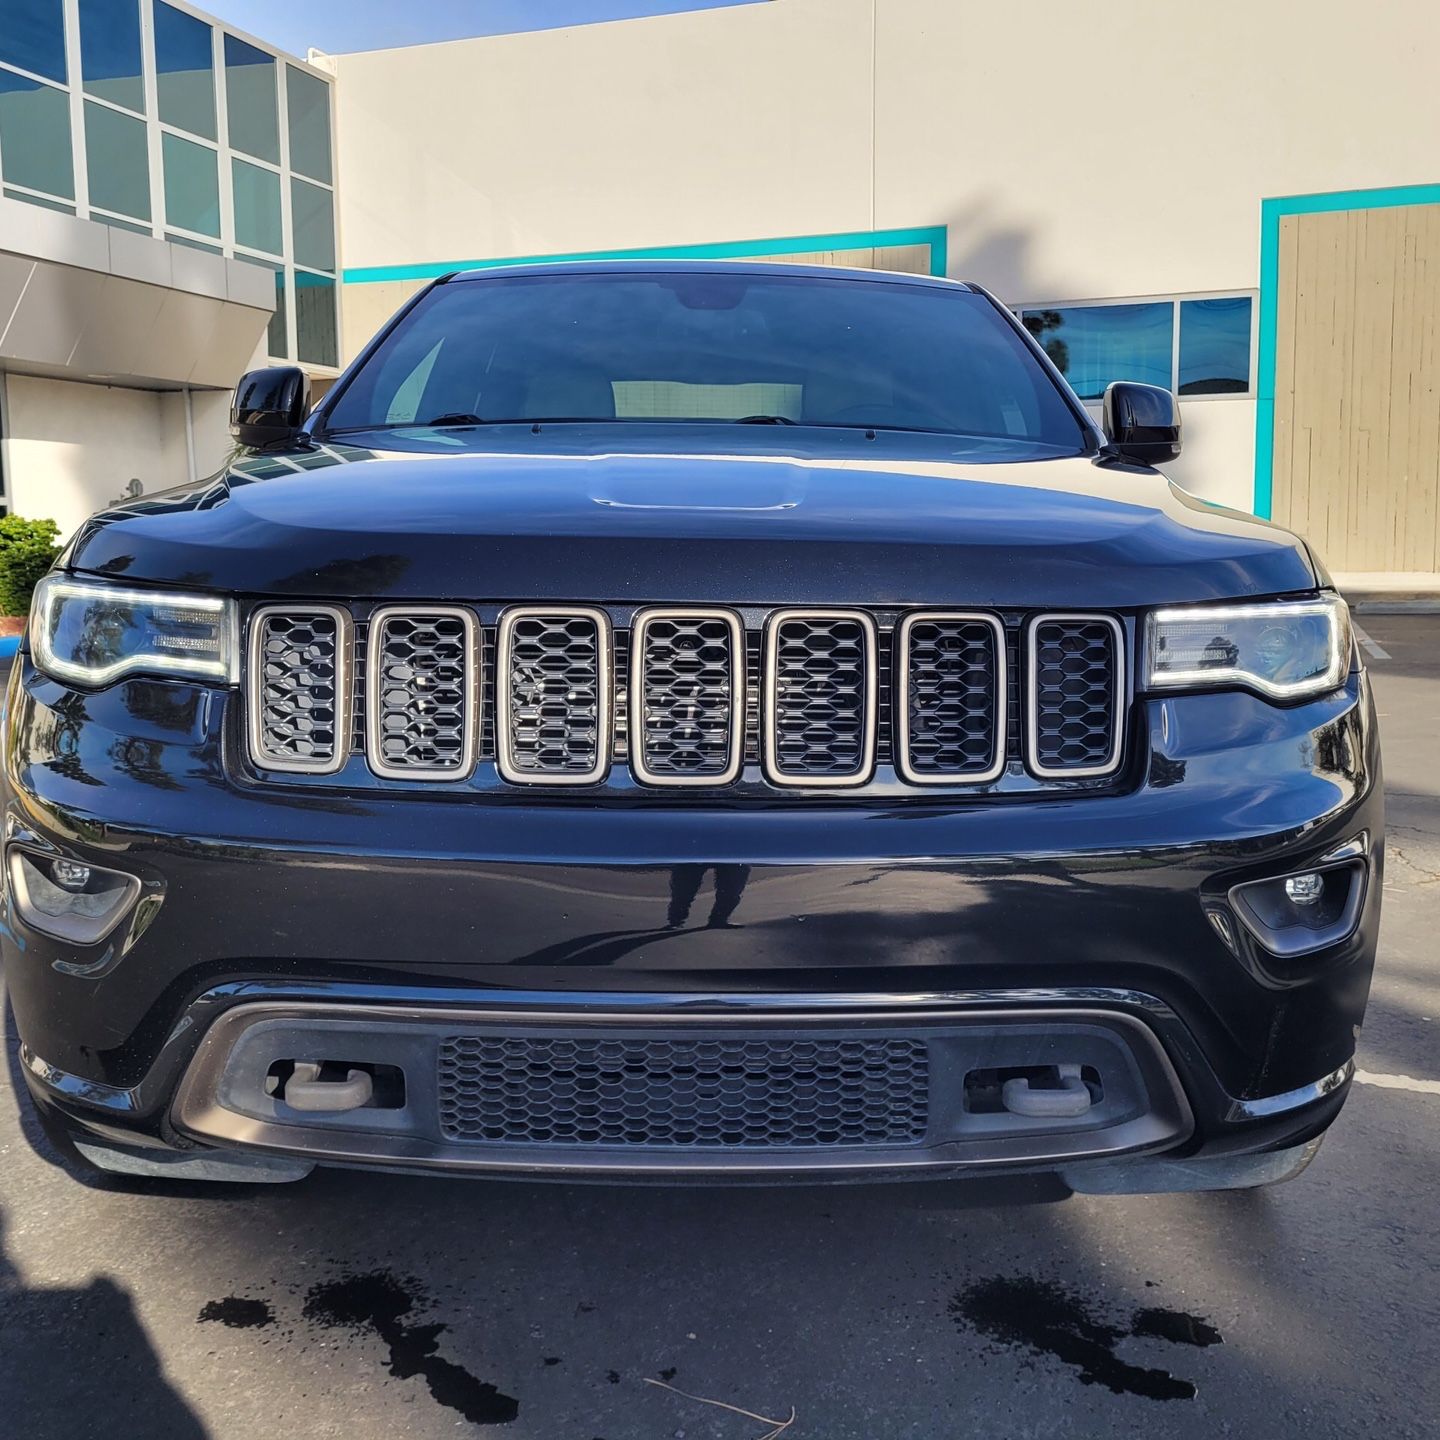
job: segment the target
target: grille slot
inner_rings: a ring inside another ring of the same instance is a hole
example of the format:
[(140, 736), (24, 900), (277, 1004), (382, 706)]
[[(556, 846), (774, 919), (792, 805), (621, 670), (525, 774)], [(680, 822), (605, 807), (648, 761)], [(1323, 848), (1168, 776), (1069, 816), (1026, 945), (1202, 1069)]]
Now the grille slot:
[(830, 786), (864, 784), (874, 770), (877, 699), (876, 632), (874, 621), (864, 612), (844, 610), (789, 611), (772, 614), (767, 629), (763, 751), (767, 777), (780, 785)]
[(608, 770), (613, 709), (610, 623), (604, 611), (580, 607), (509, 610), (502, 616), (498, 638), (496, 739), (498, 770), (507, 781), (524, 784), (586, 784), (600, 781)]
[(453, 1140), (554, 1147), (644, 1147), (668, 1149), (810, 1149), (849, 1146), (917, 1144), (925, 1139), (928, 1125), (929, 1057), (925, 1041), (911, 1038), (804, 1039), (756, 1035), (703, 1039), (529, 1036), (452, 1035), (441, 1041), (438, 1076), (441, 1128)]
[(1002, 623), (994, 616), (970, 613), (931, 613), (906, 616), (897, 638), (899, 689), (894, 718), (898, 770), (904, 779), (917, 784), (977, 783), (995, 780), (1005, 768), (1007, 692), (1006, 637)]
[(655, 785), (718, 785), (731, 783), (741, 770), (745, 734), (744, 633), (738, 617), (727, 612), (688, 610), (651, 610), (636, 617), (630, 639), (629, 730), (630, 765), (639, 781)]
[(350, 748), (350, 687), (351, 625), (347, 613), (333, 606), (264, 606), (251, 616), (248, 699), (248, 735), (251, 760), (259, 768), (290, 772), (333, 773), (345, 764)]
[(394, 778), (462, 779), (474, 765), (479, 660), (477, 620), (469, 611), (453, 607), (387, 607), (371, 617), (366, 665), (366, 746), (370, 768), (379, 776)]
[(1119, 766), (1125, 685), (1123, 632), (1115, 618), (1090, 614), (1049, 614), (1032, 618), (1028, 633), (1028, 762), (1032, 773), (1041, 778), (1075, 778), (1108, 774)]

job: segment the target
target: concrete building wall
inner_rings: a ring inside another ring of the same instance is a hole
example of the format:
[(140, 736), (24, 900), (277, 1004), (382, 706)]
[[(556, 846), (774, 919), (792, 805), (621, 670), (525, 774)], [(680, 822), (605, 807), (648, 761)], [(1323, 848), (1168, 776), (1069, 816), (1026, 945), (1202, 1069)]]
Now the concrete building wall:
[(5, 391), (6, 434), (3, 459), (9, 509), (19, 514), (55, 519), (66, 538), (93, 512), (123, 497), (131, 480), (138, 480), (147, 495), (190, 480), (191, 441), (197, 477), (217, 471), (229, 448), (229, 392), (191, 391), (188, 422), (185, 393), (98, 385), (16, 374), (0, 375)]
[[(939, 0), (773, 0), (767, 4), (334, 58), (347, 347), (352, 354), (420, 281), (394, 267), (942, 225), (948, 231), (948, 273), (986, 283), (1012, 305), (1256, 290), (1261, 199), (1317, 190), (1410, 183), (1433, 178), (1440, 100), (1432, 65), (1440, 24), (1434, 0), (1380, 0), (1359, 10), (1348, 0), (1215, 0), (1204, 6), (1155, 5), (1152, 0), (1039, 0), (1024, 6), (980, 7)], [(1248, 507), (1253, 499), (1255, 402), (1253, 394), (1186, 400), (1187, 452), (1170, 473), (1202, 496)]]

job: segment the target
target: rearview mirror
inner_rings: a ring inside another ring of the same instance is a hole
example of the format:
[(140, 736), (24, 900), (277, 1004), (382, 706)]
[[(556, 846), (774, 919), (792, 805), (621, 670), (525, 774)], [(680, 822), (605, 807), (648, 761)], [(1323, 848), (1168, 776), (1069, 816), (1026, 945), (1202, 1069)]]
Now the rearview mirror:
[(241, 445), (256, 449), (265, 449), (294, 443), (310, 410), (310, 384), (308, 376), (299, 367), (279, 366), (247, 372), (237, 385), (231, 411), (230, 433)]
[(1112, 447), (1123, 458), (1149, 465), (1158, 465), (1177, 458), (1182, 450), (1182, 423), (1178, 402), (1170, 391), (1161, 387), (1133, 382), (1114, 382), (1106, 388), (1103, 403), (1103, 427)]

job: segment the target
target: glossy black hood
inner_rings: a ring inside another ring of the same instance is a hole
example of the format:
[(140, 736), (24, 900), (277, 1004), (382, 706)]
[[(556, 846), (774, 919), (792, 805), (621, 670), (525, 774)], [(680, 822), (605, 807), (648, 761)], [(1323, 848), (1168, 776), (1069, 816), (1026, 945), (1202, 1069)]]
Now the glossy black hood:
[(285, 457), (247, 457), (206, 484), (96, 516), (78, 534), (66, 559), (71, 568), (131, 580), (261, 595), (494, 600), (693, 601), (1118, 607), (1303, 591), (1317, 583), (1306, 549), (1287, 531), (1192, 498), (1156, 473), (1079, 456), (1003, 463), (931, 436), (773, 435), (722, 427), (551, 426), (541, 435), (518, 425), (456, 440), (395, 436), (386, 450), (334, 445)]

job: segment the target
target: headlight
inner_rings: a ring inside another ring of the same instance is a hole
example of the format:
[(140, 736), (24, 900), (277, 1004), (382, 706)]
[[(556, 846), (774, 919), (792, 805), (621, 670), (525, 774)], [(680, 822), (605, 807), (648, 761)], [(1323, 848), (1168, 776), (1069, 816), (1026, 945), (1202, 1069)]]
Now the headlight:
[(1291, 700), (1320, 694), (1339, 687), (1348, 672), (1351, 644), (1348, 607), (1339, 596), (1328, 596), (1321, 599), (1159, 610), (1149, 616), (1145, 676), (1148, 689), (1190, 689), (1233, 686), (1249, 688), (1274, 699)]
[(52, 574), (37, 585), (30, 620), (31, 644), (36, 665), (50, 676), (97, 688), (133, 672), (232, 683), (237, 679), (235, 603), (227, 598), (162, 591), (124, 589)]

